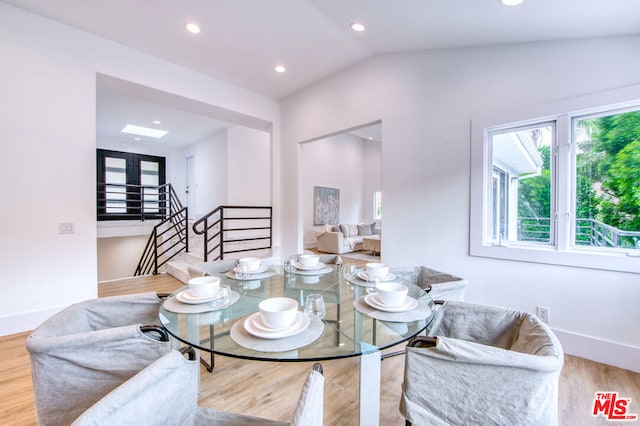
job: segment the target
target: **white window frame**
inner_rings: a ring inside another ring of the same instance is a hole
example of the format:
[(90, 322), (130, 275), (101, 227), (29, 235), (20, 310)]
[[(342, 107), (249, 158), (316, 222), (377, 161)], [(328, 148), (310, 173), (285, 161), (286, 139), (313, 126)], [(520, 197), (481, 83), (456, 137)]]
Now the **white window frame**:
[[(374, 221), (378, 221), (382, 219), (381, 214), (377, 216), (377, 209), (378, 205), (377, 201), (379, 196), (381, 200), (381, 191), (374, 191), (373, 196), (373, 219)], [(380, 204), (381, 206), (381, 201)]]
[[(640, 250), (574, 246), (575, 225), (571, 215), (575, 210), (575, 144), (572, 140), (573, 118), (640, 106), (640, 84), (628, 87), (519, 110), (513, 110), (473, 119), (471, 123), (471, 186), (470, 209), (470, 255), (476, 256), (559, 265), (640, 273)], [(556, 145), (552, 149), (552, 166), (556, 170), (552, 174), (552, 219), (555, 223), (556, 233), (550, 245), (545, 245), (497, 241), (488, 238), (487, 226), (491, 226), (491, 197), (493, 173), (493, 161), (489, 139), (489, 131), (535, 124), (544, 122), (556, 122)]]

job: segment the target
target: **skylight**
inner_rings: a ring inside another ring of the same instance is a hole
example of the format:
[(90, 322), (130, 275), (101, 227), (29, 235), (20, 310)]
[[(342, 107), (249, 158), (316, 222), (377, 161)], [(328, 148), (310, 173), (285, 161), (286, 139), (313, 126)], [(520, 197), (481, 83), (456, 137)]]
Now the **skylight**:
[(127, 124), (121, 131), (122, 133), (135, 134), (133, 135), (145, 136), (155, 138), (161, 138), (166, 135), (169, 131), (162, 130), (143, 127), (130, 124)]

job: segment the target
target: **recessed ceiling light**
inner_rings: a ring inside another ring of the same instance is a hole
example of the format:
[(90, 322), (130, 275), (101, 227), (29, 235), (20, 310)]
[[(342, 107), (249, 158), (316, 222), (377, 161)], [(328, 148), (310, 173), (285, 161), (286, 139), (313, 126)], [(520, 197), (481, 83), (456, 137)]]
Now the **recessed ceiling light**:
[(161, 121), (159, 120), (153, 120), (153, 123), (157, 125), (160, 125), (161, 123)]
[(286, 72), (286, 67), (282, 65), (278, 65), (275, 67), (275, 71), (279, 73), (283, 73)]
[(506, 6), (514, 6), (519, 5), (524, 2), (522, 1), (524, 0), (499, 0), (500, 3)]
[(161, 138), (168, 133), (168, 131), (162, 130), (143, 127), (130, 124), (128, 124), (120, 131), (123, 133), (133, 134), (135, 135), (151, 137), (156, 138)]
[(190, 32), (194, 34), (197, 34), (201, 32), (200, 28), (196, 23), (190, 22), (186, 24), (186, 29)]
[(351, 29), (357, 32), (361, 32), (365, 31), (365, 27), (363, 24), (355, 22), (351, 22), (350, 25)]
[(134, 137), (135, 142), (136, 141), (140, 141), (142, 139), (139, 137)]

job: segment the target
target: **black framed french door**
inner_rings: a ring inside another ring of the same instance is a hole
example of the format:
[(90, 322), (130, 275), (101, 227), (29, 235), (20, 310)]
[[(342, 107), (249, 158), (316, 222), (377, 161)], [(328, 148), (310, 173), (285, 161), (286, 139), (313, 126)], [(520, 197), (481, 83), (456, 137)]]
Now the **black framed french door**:
[(143, 154), (97, 149), (97, 192), (98, 220), (139, 220), (163, 218), (166, 202), (162, 186), (166, 183), (165, 168), (165, 157), (154, 156)]

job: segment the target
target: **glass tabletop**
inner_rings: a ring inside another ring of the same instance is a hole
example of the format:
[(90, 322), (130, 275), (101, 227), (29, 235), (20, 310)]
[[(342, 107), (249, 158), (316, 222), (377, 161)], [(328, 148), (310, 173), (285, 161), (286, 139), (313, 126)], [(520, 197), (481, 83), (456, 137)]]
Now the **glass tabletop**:
[[(360, 355), (390, 347), (414, 337), (427, 327), (433, 318), (433, 302), (428, 294), (418, 286), (400, 276), (393, 280), (409, 287), (408, 295), (427, 307), (425, 316), (417, 320), (406, 322), (381, 321), (355, 308), (354, 301), (369, 295), (372, 290), (367, 282), (358, 277), (359, 269), (351, 277), (342, 277), (342, 268), (327, 264), (326, 273), (319, 275), (309, 275), (312, 271), (287, 272), (280, 266), (269, 266), (269, 271), (263, 274), (272, 276), (260, 279), (235, 279), (235, 273), (218, 274), (221, 285), (227, 285), (240, 296), (237, 301), (224, 309), (208, 310), (205, 305), (199, 308), (208, 311), (199, 313), (179, 313), (166, 309), (165, 304), (160, 309), (160, 321), (170, 334), (182, 342), (211, 353), (246, 359), (280, 361), (307, 361), (333, 359)], [(235, 327), (242, 327), (247, 317), (259, 311), (258, 304), (265, 299), (275, 297), (288, 297), (297, 300), (302, 311), (306, 298), (309, 294), (321, 294), (325, 300), (326, 308), (322, 332), (316, 340), (294, 350), (280, 351), (262, 351), (249, 349), (236, 343), (232, 337), (232, 329), (236, 323), (241, 322)], [(182, 287), (176, 294), (188, 287)]]

